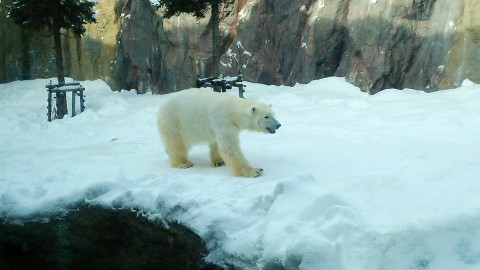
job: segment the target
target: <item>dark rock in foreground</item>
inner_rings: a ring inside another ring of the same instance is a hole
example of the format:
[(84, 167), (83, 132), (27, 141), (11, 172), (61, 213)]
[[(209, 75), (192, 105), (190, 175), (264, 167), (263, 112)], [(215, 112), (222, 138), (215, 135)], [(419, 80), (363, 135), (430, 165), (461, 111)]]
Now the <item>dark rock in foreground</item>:
[(168, 224), (167, 228), (161, 223), (149, 220), (136, 212), (131, 210), (108, 209), (96, 206), (83, 206), (64, 217), (52, 218), (48, 222), (38, 221), (27, 222), (21, 225), (9, 223), (4, 220), (0, 226), (0, 269), (90, 269), (204, 269), (223, 269), (204, 261), (207, 251), (204, 243), (197, 235), (187, 228), (179, 224)]

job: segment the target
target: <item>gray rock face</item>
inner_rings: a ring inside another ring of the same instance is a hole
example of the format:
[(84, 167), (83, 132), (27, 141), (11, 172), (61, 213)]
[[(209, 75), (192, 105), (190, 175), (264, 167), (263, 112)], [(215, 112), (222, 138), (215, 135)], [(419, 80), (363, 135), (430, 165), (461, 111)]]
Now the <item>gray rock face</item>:
[[(480, 2), (465, 0), (455, 1), (415, 0), (387, 1), (366, 0), (306, 1), (258, 1), (249, 1), (242, 11), (246, 16), (237, 26), (237, 40), (241, 41), (244, 48), (251, 56), (245, 72), (247, 79), (263, 83), (292, 85), (297, 82), (306, 83), (312, 80), (329, 76), (345, 76), (349, 81), (372, 94), (386, 88), (409, 88), (431, 90), (457, 86), (466, 78), (476, 81), (480, 80), (478, 73), (480, 50), (472, 48), (473, 44), (478, 44), (479, 20), (472, 15), (473, 10), (480, 11)], [(467, 54), (475, 57), (468, 58)]]
[(150, 91), (161, 94), (180, 90), (194, 86), (197, 75), (202, 77), (207, 73), (203, 72), (206, 68), (210, 69), (211, 33), (208, 19), (199, 20), (189, 15), (184, 15), (169, 19), (164, 19), (161, 12), (153, 9), (147, 0), (127, 0), (123, 5), (120, 16), (122, 26), (118, 38), (118, 50), (115, 67), (116, 72), (115, 77), (123, 88), (129, 89), (134, 88), (140, 93)]
[[(225, 6), (223, 15), (224, 47), (225, 53), (222, 59), (222, 73), (227, 76), (234, 76), (239, 70), (243, 70), (245, 79), (254, 82), (279, 85), (292, 85), (330, 76), (342, 76), (365, 91), (373, 94), (385, 88), (406, 88), (423, 89), (428, 91), (457, 86), (466, 78), (479, 82), (480, 52), (478, 48), (480, 32), (477, 26), (480, 20), (473, 16), (475, 10), (480, 12), (480, 2), (472, 0), (448, 1), (422, 0), (380, 1), (372, 0), (298, 1), (280, 0), (238, 0), (233, 4)], [(138, 38), (143, 36), (140, 31), (150, 31), (152, 40), (147, 40), (153, 48), (145, 48), (132, 38), (121, 38), (121, 43), (126, 48), (125, 55), (138, 53), (136, 59), (149, 59), (149, 63), (126, 64), (131, 73), (151, 73), (149, 82), (137, 84), (139, 90), (150, 82), (153, 92), (168, 92), (190, 87), (196, 75), (209, 76), (208, 53), (211, 47), (208, 20), (198, 21), (186, 15), (166, 20), (161, 19), (161, 12), (140, 15), (132, 8), (130, 21), (123, 26), (123, 37), (130, 33)], [(134, 29), (131, 25), (141, 18), (146, 25)]]
[[(459, 86), (465, 78), (480, 83), (480, 2), (476, 0), (439, 1), (433, 0), (406, 0), (390, 1), (368, 0), (301, 0), (297, 1), (281, 0), (236, 0), (222, 8), (221, 21), (223, 54), (221, 67), (223, 76), (234, 76), (242, 69), (245, 80), (267, 84), (292, 85), (330, 76), (342, 76), (365, 91), (372, 94), (386, 88), (411, 88), (429, 91)], [(66, 69), (72, 77), (80, 79), (104, 79), (115, 89), (135, 89), (139, 92), (166, 93), (192, 87), (197, 76), (210, 77), (211, 34), (208, 13), (206, 19), (198, 20), (188, 14), (163, 20), (161, 10), (155, 11), (147, 0), (101, 0), (97, 6), (97, 24), (87, 27), (87, 35), (81, 40), (68, 41), (65, 47)], [(52, 64), (52, 54), (42, 53), (51, 47), (51, 42), (42, 42), (42, 38), (30, 38), (25, 46), (24, 35), (6, 30), (12, 28), (5, 15), (0, 20), (2, 24), (0, 28), (0, 81), (6, 81), (23, 78), (53, 76)], [(0, 6), (0, 13), (5, 14), (5, 9)]]

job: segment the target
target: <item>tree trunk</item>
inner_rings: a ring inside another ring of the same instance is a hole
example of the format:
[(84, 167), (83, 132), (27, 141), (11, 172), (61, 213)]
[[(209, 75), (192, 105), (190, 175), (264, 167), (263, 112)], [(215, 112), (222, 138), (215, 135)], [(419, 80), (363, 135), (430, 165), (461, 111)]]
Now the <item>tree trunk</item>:
[[(58, 83), (60, 85), (65, 85), (64, 70), (63, 57), (62, 53), (61, 38), (60, 28), (59, 24), (57, 20), (59, 15), (55, 15), (53, 19), (53, 31), (55, 51), (56, 64)], [(63, 119), (64, 115), (68, 114), (66, 97), (66, 93), (57, 93), (56, 96), (57, 99), (56, 104), (56, 108), (57, 110), (56, 115), (58, 119)]]
[(79, 68), (80, 78), (82, 79), (86, 78), (84, 76), (82, 65), (82, 53), (81, 48), (82, 50), (81, 41), (81, 35), (75, 35), (76, 46), (77, 60), (77, 64)]
[(31, 71), (30, 50), (30, 40), (29, 35), (26, 29), (21, 29), (21, 38), (20, 36), (22, 43), (22, 74), (21, 79), (23, 80), (27, 80), (31, 79), (31, 75), (30, 77)]
[(219, 7), (219, 3), (213, 1), (211, 4), (211, 12), (212, 34), (212, 77), (220, 77), (220, 66), (221, 48), (220, 25), (219, 12), (220, 14)]

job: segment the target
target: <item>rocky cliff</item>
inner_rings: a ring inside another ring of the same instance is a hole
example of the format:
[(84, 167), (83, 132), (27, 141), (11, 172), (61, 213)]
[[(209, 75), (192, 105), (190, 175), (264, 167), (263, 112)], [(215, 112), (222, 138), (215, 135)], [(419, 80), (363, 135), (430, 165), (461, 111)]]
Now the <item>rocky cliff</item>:
[[(242, 69), (246, 80), (254, 82), (291, 85), (329, 76), (342, 76), (365, 91), (373, 94), (385, 88), (412, 88), (430, 91), (458, 86), (466, 78), (480, 83), (480, 17), (474, 15), (480, 13), (480, 0), (386, 0), (382, 1), (374, 0), (236, 0), (222, 8), (222, 25), (223, 43), (222, 72), (225, 76), (234, 76)], [(148, 0), (100, 0), (96, 8), (98, 24), (89, 26), (87, 34), (81, 38), (66, 38), (67, 69), (72, 77), (83, 79), (103, 78), (116, 89), (136, 89), (141, 92), (167, 93), (193, 86), (196, 76), (210, 76), (209, 53), (211, 49), (211, 36), (208, 17), (200, 21), (188, 15), (163, 20), (161, 10), (154, 10)], [(53, 76), (53, 53), (46, 53), (52, 42), (39, 35), (25, 35), (5, 18), (5, 9), (0, 7), (2, 28), (0, 32), (0, 78), (3, 82), (27, 77)]]

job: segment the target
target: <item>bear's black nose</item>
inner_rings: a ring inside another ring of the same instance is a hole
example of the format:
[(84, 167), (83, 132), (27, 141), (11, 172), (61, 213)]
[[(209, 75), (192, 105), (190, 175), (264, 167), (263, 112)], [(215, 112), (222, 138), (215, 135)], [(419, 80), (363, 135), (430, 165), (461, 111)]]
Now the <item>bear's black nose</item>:
[(276, 127), (276, 129), (279, 129), (281, 126), (281, 124), (277, 124)]

